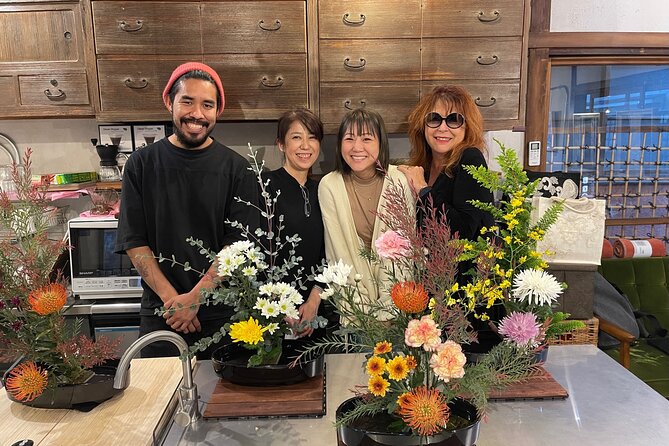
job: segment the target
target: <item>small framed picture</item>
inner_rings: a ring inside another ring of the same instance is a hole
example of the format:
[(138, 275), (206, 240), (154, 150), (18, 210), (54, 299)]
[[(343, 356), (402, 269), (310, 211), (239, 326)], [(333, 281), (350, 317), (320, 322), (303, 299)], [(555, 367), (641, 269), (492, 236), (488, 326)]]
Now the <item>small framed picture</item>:
[(99, 125), (99, 144), (103, 145), (108, 144), (118, 145), (119, 151), (128, 153), (133, 151), (133, 144), (131, 126), (129, 125)]
[(161, 139), (165, 138), (166, 134), (165, 125), (132, 125), (135, 146), (135, 150), (137, 150), (147, 146)]

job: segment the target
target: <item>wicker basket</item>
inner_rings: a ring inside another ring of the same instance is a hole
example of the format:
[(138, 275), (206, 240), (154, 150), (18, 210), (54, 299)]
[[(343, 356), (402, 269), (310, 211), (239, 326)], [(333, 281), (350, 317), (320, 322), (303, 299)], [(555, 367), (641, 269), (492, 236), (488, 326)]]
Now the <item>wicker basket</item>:
[(582, 320), (586, 327), (580, 328), (575, 330), (561, 335), (548, 341), (548, 345), (565, 345), (588, 344), (597, 345), (598, 339), (598, 328), (599, 322), (597, 318), (590, 318), (592, 319)]

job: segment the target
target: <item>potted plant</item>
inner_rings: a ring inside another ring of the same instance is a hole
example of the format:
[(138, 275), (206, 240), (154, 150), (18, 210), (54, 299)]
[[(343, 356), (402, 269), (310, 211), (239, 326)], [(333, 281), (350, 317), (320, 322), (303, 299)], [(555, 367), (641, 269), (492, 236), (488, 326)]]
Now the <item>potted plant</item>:
[[(24, 167), (13, 165), (12, 176), (17, 189), (14, 193), (0, 192), (0, 226), (2, 234), (0, 243), (0, 347), (21, 356), (3, 378), (5, 389), (10, 399), (39, 407), (68, 407), (79, 402), (100, 401), (109, 398), (115, 393), (110, 379), (101, 379), (105, 383), (101, 385), (93, 369), (114, 356), (117, 345), (105, 339), (97, 343), (79, 333), (81, 322), (66, 324), (64, 314), (68, 297), (65, 280), (54, 266), (58, 257), (65, 251), (66, 245), (63, 241), (49, 239), (47, 231), (56, 208), (49, 206), (46, 191), (49, 180), (34, 185), (31, 180), (31, 150), (27, 149), (24, 158)], [(76, 385), (87, 385), (86, 389), (79, 393), (74, 390)], [(92, 390), (101, 387), (102, 394)]]

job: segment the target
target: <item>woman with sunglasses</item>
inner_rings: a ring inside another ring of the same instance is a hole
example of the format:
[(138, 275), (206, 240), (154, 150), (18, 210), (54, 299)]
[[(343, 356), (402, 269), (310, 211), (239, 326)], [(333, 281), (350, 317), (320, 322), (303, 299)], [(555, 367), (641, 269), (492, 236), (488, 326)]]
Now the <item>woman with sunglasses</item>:
[[(319, 158), (321, 142), (323, 138), (323, 126), (319, 118), (311, 111), (305, 108), (298, 108), (284, 113), (279, 119), (278, 124), (276, 144), (283, 155), (283, 167), (263, 174), (263, 180), (270, 180), (267, 189), (272, 199), (280, 191), (275, 208), (274, 228), (275, 232), (279, 216), (283, 216), (281, 237), (297, 235), (302, 239), (295, 248), (294, 255), (288, 252), (292, 247), (286, 246), (278, 252), (276, 261), (280, 266), (285, 261), (289, 261), (292, 256), (301, 258), (297, 266), (289, 271), (295, 274), (299, 268), (303, 268), (302, 277), (304, 281), (313, 269), (319, 266), (324, 258), (324, 233), (322, 219), (318, 200), (317, 183), (308, 176), (311, 168)], [(319, 313), (321, 288), (313, 281), (304, 282), (306, 289), (301, 291), (305, 302), (299, 308), (300, 319), (296, 323), (311, 321)], [(315, 330), (308, 326), (295, 334), (301, 337), (311, 335)], [(264, 202), (260, 205), (264, 210)]]
[(475, 239), (482, 227), (491, 227), (494, 222), (490, 214), (474, 207), (469, 200), (493, 201), (492, 193), (478, 183), (462, 166), (468, 165), (475, 166), (487, 166), (484, 156), (485, 146), (483, 135), (483, 120), (478, 108), (466, 90), (456, 86), (439, 86), (421, 98), (418, 104), (409, 115), (410, 166), (399, 166), (424, 206), (430, 205), (440, 213), (444, 213), (453, 234), (458, 233), (461, 239)]
[[(358, 109), (349, 112), (343, 119), (338, 129), (336, 155), (336, 170), (325, 176), (319, 184), (319, 196), (325, 230), (325, 246), (327, 259), (331, 262), (339, 261), (352, 266), (353, 270), (349, 277), (351, 281), (359, 274), (358, 288), (361, 300), (373, 302), (380, 300), (382, 305), (390, 304), (384, 268), (379, 262), (371, 261), (360, 254), (361, 250), (375, 251), (374, 242), (386, 229), (376, 214), (382, 211), (385, 203), (384, 192), (392, 181), (403, 186), (409, 206), (406, 212), (413, 212), (413, 199), (405, 177), (398, 171), (397, 167), (389, 164), (389, 144), (383, 120), (379, 113), (366, 109)], [(380, 314), (380, 320), (388, 319)]]

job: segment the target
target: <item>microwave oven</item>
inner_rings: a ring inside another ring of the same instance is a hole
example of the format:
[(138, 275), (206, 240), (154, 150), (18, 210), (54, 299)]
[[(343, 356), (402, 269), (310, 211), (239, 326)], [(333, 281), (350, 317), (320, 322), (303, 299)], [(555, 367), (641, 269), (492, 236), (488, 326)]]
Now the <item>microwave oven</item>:
[(111, 218), (85, 218), (81, 217), (68, 220), (69, 248), (72, 293), (82, 299), (123, 298), (139, 298), (142, 294), (141, 278), (128, 256), (115, 253), (116, 237), (118, 220)]

